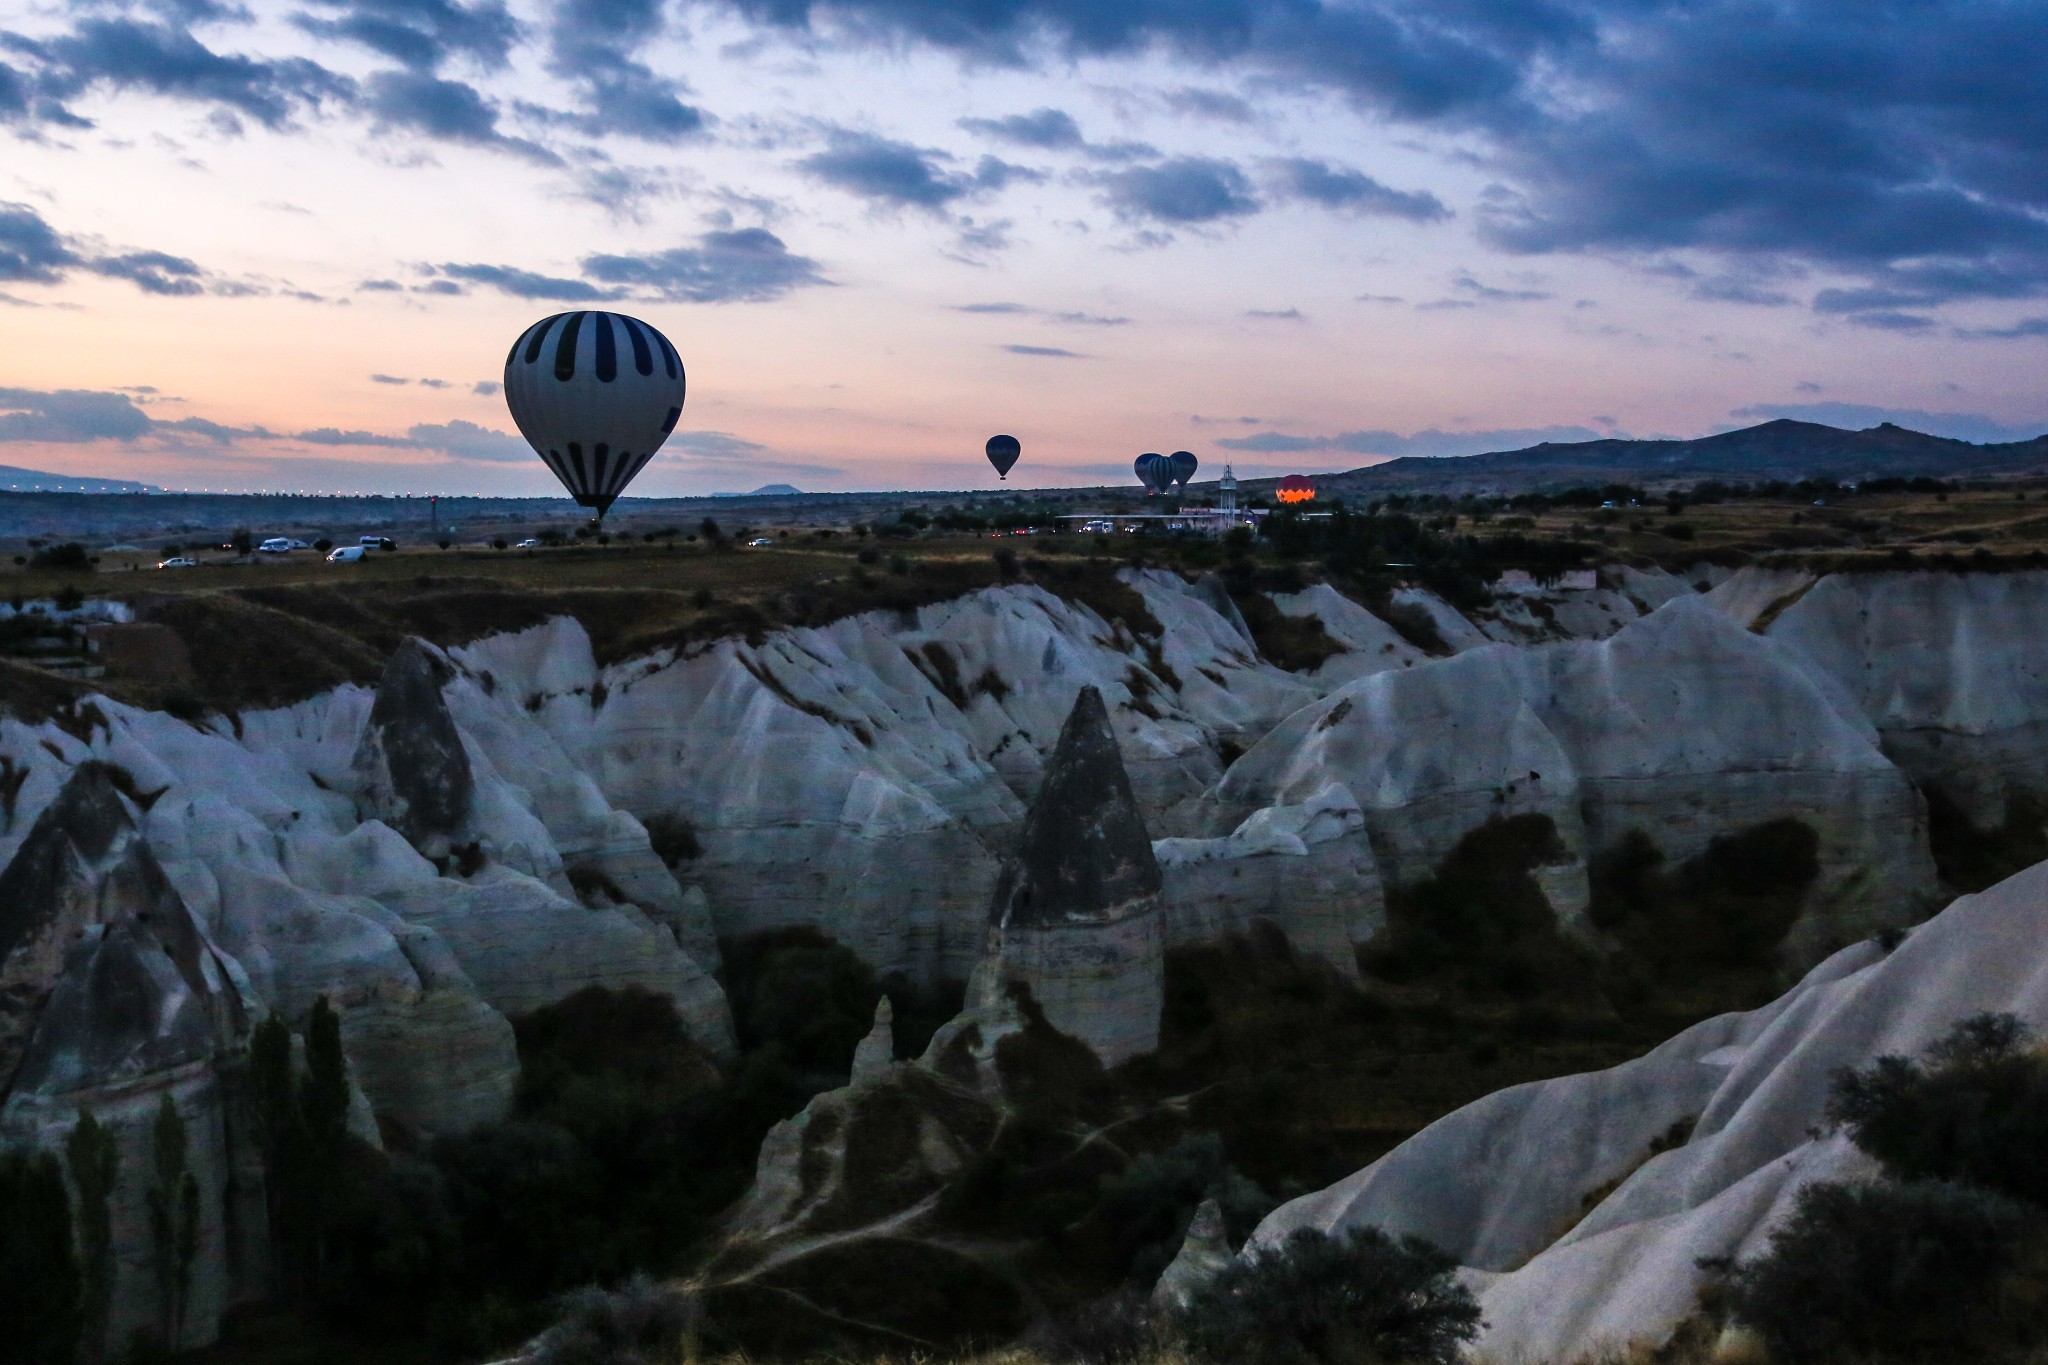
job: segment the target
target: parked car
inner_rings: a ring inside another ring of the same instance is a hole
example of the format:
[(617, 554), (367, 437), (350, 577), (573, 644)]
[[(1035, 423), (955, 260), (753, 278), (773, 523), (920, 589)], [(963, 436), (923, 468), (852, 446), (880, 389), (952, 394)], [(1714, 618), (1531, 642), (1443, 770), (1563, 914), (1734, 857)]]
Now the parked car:
[(294, 548), (294, 542), (288, 538), (282, 537), (274, 537), (263, 540), (257, 547), (258, 553), (275, 554), (282, 554), (287, 553)]
[(174, 569), (198, 567), (198, 562), (188, 557), (180, 556), (175, 556), (159, 562), (156, 566), (159, 569)]
[(389, 537), (372, 535), (364, 535), (359, 538), (359, 547), (364, 550), (377, 550), (394, 551), (398, 548), (395, 540)]
[(337, 547), (327, 555), (327, 561), (333, 563), (356, 562), (362, 560), (365, 554), (365, 547), (361, 545)]
[(764, 537), (758, 537), (748, 542), (749, 546), (758, 547), (771, 546), (775, 543), (772, 538)]
[(518, 542), (515, 548), (526, 549), (537, 549), (543, 547), (543, 542), (536, 538), (529, 537)]

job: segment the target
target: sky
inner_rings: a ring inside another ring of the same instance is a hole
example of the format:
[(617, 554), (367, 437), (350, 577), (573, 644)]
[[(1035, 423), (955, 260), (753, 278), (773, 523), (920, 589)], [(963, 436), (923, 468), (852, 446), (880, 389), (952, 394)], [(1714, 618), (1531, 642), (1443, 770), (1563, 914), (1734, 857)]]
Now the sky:
[(498, 388), (506, 347), (534, 319), (574, 307), (607, 307), (654, 323), (679, 349), (691, 386), (683, 421), (632, 491), (996, 487), (980, 448), (998, 430), (1023, 441), (1012, 487), (1128, 479), (1136, 453), (1192, 449), (1204, 473), (1281, 474), (1614, 435), (1690, 437), (1784, 415), (1859, 427), (1884, 420), (1978, 441), (2048, 432), (2048, 6), (2028, 0), (1233, 0), (0, 0), (0, 464), (190, 488), (546, 494), (553, 478), (517, 437)]

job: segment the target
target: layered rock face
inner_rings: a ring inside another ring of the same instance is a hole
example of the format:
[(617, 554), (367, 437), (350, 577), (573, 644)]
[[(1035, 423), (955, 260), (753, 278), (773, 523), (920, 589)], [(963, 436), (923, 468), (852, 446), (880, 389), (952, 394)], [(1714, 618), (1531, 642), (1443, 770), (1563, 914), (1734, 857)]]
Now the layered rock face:
[(1285, 1205), (1262, 1224), (1253, 1242), (1270, 1245), (1298, 1226), (1334, 1229), (1369, 1225), (1428, 1238), (1464, 1262), (1489, 1324), (1477, 1348), (1492, 1359), (1572, 1360), (1635, 1341), (1658, 1344), (1693, 1307), (1703, 1258), (1755, 1256), (1809, 1182), (1871, 1176), (1873, 1166), (1842, 1137), (1824, 1132), (1833, 1074), (1885, 1055), (1917, 1055), (1963, 1018), (1986, 1011), (2015, 1014), (2038, 1029), (2048, 1025), (2048, 863), (1951, 905), (1888, 954), (1874, 941), (1848, 947), (1819, 965), (1786, 995), (1764, 1009), (1705, 1021), (1637, 1060), (1607, 1071), (1513, 1087), (1453, 1113), (1338, 1185)]
[(1480, 647), (1441, 661), (1367, 676), (1288, 717), (1189, 810), (1213, 829), (1231, 829), (1253, 812), (1286, 809), (1341, 787), (1357, 801), (1384, 881), (1401, 884), (1425, 877), (1466, 832), (1494, 817), (1538, 813), (1555, 823), (1568, 860), (1539, 873), (1562, 921), (1586, 931), (1586, 861), (1631, 830), (1644, 831), (1672, 861), (1693, 856), (1715, 836), (1786, 816), (1808, 822), (1819, 836), (1821, 874), (1786, 950), (1805, 961), (1877, 928), (1909, 921), (1933, 891), (1921, 806), (1909, 783), (1879, 750), (1876, 732), (1786, 650), (1735, 627), (1696, 596), (1685, 596), (1598, 642), (1563, 642), (1528, 648)]
[(2048, 643), (2039, 626), (2048, 611), (2048, 574), (1882, 573), (1813, 577), (1746, 572), (1714, 592), (1716, 605), (1795, 653), (1817, 676), (1834, 685), (1879, 732), (1886, 754), (1917, 782), (1938, 789), (1982, 829), (2004, 825), (2013, 795), (2048, 796)]
[(1109, 1065), (1157, 1048), (1164, 976), (1160, 870), (1130, 787), (1099, 690), (1085, 686), (1076, 699), (1023, 830), (1020, 851), (997, 883), (989, 914), (988, 955), (1006, 979), (1025, 984), (1053, 1027), (1086, 1043)]
[(88, 1109), (107, 1130), (130, 1177), (117, 1185), (110, 1210), (113, 1235), (112, 1311), (106, 1341), (123, 1342), (137, 1329), (163, 1324), (148, 1200), (152, 1124), (167, 1097), (186, 1125), (199, 1194), (198, 1251), (183, 1321), (172, 1325), (174, 1345), (205, 1342), (224, 1307), (262, 1287), (233, 1270), (262, 1238), (260, 1188), (236, 1162), (233, 1129), (240, 1115), (238, 1050), (247, 1032), (249, 1005), (235, 979), (234, 966), (198, 925), (156, 861), (107, 765), (86, 762), (38, 817), (0, 882), (0, 1139), (8, 1144), (56, 1148)]

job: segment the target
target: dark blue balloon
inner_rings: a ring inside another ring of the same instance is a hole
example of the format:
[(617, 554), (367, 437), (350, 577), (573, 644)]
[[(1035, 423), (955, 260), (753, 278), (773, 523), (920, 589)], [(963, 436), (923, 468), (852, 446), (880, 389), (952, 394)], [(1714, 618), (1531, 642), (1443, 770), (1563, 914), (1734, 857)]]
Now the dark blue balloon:
[(1169, 458), (1172, 474), (1172, 479), (1184, 490), (1199, 466), (1197, 458), (1191, 451), (1175, 451)]
[(1171, 464), (1166, 457), (1156, 453), (1145, 453), (1134, 461), (1134, 471), (1140, 482), (1154, 493), (1163, 493), (1171, 484), (1172, 479)]

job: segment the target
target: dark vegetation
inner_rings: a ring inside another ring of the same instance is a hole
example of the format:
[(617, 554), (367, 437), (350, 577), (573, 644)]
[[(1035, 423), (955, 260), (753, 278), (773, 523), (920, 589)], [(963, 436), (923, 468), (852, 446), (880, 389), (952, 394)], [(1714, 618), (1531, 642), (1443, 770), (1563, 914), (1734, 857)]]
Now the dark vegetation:
[(1885, 1180), (1859, 1184), (1817, 1184), (1802, 1192), (1794, 1212), (1761, 1256), (1740, 1266), (1719, 1265), (1725, 1280), (1706, 1297), (1709, 1314), (1731, 1316), (1761, 1337), (1773, 1365), (1856, 1362), (1866, 1365), (1932, 1365), (1963, 1360), (2001, 1365), (2038, 1360), (2048, 1345), (2048, 1193), (2041, 1155), (2048, 1132), (2048, 1062), (2020, 1022), (2011, 1016), (1985, 1015), (1962, 1020), (1920, 1059), (1886, 1056), (1865, 1068), (1838, 1072), (1828, 1117), (1883, 1168)]
[(1989, 829), (1977, 826), (1954, 798), (1934, 784), (1922, 788), (1928, 806), (1930, 850), (1943, 883), (1961, 893), (1980, 890), (2048, 857), (2048, 803), (2032, 793), (2016, 791), (2007, 794), (2004, 822)]

